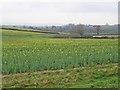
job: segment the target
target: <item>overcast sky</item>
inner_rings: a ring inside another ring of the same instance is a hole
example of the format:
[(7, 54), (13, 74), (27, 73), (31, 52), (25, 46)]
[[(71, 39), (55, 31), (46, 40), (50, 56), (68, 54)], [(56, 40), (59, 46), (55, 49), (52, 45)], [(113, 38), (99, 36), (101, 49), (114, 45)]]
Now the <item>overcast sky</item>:
[(117, 24), (118, 22), (118, 2), (116, 1), (110, 0), (105, 2), (105, 0), (101, 2), (100, 0), (95, 0), (98, 2), (96, 2), (93, 0), (89, 0), (89, 2), (85, 0), (68, 0), (70, 1), (65, 0), (60, 2), (56, 2), (55, 0), (51, 1), (51, 2), (47, 0), (43, 1), (27, 0), (20, 0), (16, 1), (12, 0), (8, 0), (8, 2), (3, 1), (1, 4), (2, 5), (1, 12), (0, 12), (2, 16), (2, 23), (5, 24), (27, 24), (46, 25), (61, 25), (70, 23), (79, 24), (77, 23), (88, 24), (107, 24), (105, 23), (112, 24)]

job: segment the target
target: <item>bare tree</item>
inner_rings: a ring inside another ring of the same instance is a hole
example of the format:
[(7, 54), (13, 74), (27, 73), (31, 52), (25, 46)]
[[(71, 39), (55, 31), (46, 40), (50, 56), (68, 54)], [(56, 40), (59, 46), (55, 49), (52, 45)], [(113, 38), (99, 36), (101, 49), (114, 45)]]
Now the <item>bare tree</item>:
[(100, 29), (100, 25), (95, 25), (94, 27), (96, 28), (97, 34), (98, 35), (99, 35)]
[(84, 32), (84, 28), (83, 25), (79, 24), (81, 25), (76, 25), (75, 28), (75, 32), (81, 36), (83, 36)]

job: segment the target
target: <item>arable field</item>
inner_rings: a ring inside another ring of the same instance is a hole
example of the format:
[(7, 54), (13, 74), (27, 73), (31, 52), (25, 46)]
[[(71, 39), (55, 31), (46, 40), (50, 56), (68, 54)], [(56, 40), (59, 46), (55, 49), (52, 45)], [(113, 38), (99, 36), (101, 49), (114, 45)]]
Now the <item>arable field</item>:
[[(48, 37), (52, 37), (55, 35), (41, 33), (23, 32), (15, 31), (3, 30), (3, 59), (2, 63), (3, 81), (3, 87), (48, 87), (69, 87), (74, 83), (73, 87), (85, 87), (86, 84), (87, 86), (86, 87), (117, 87), (117, 74), (118, 52), (118, 40), (116, 39), (66, 39), (50, 38)], [(104, 81), (103, 82), (107, 84), (103, 84), (100, 80), (104, 80), (104, 78), (108, 80)], [(94, 81), (91, 86), (90, 84), (90, 80)], [(99, 80), (94, 78), (99, 76)], [(23, 80), (23, 82), (19, 82), (18, 80)], [(54, 81), (54, 76), (56, 79), (55, 83)], [(88, 78), (88, 82), (82, 80), (87, 80)], [(36, 79), (40, 77), (42, 79)], [(87, 75), (87, 77), (84, 76)], [(52, 80), (47, 80), (50, 79)], [(64, 83), (66, 82), (67, 84)]]

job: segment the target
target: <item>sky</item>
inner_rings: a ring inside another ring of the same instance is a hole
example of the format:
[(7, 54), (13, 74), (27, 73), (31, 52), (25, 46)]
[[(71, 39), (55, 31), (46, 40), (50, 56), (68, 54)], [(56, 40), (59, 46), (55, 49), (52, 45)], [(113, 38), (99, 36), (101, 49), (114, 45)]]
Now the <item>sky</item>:
[(0, 23), (5, 24), (15, 24), (36, 25), (62, 25), (71, 23), (76, 24), (98, 24), (103, 25), (107, 23), (110, 24), (117, 24), (118, 22), (118, 0), (79, 0), (2, 0), (0, 4), (0, 17), (3, 19), (0, 19)]

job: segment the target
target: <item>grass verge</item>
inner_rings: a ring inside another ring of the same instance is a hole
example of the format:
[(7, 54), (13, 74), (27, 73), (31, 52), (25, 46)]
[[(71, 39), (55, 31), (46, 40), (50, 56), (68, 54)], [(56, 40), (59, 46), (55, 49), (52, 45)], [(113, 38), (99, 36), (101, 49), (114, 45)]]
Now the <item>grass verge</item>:
[(89, 66), (79, 68), (69, 69), (54, 70), (40, 71), (42, 72), (27, 73), (4, 75), (3, 76), (3, 88), (36, 88), (117, 88), (118, 86), (118, 78), (117, 74), (118, 70), (118, 65), (116, 64), (107, 64), (103, 65), (99, 65)]

